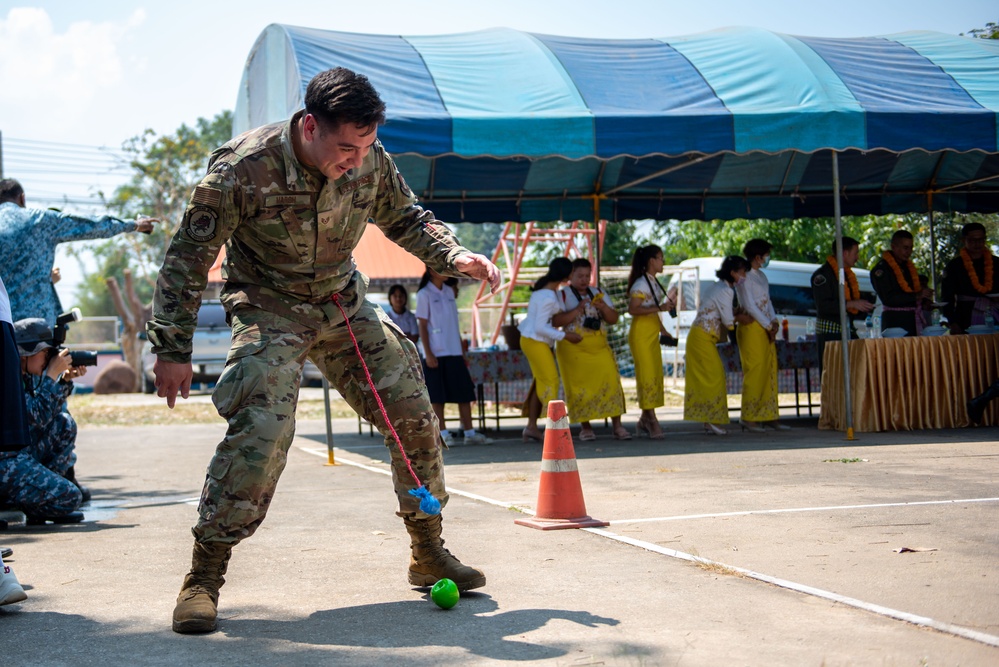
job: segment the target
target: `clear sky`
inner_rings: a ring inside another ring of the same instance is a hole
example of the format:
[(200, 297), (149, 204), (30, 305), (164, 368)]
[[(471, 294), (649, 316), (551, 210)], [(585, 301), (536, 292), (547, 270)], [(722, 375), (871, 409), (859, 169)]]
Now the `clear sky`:
[[(234, 107), (243, 65), (257, 37), (270, 22), (350, 32), (410, 35), (459, 33), (500, 26), (540, 33), (603, 38), (672, 37), (732, 26), (751, 26), (794, 35), (838, 37), (870, 36), (925, 29), (958, 34), (999, 19), (996, 0), (836, 0), (828, 3), (805, 0), (616, 0), (612, 2), (588, 0), (422, 0), (349, 3), (338, 0), (201, 0), (76, 2), (47, 0), (31, 2), (0, 0), (0, 126), (5, 176), (18, 178), (38, 205), (50, 205), (67, 195), (66, 209), (90, 210), (82, 202), (100, 188), (110, 191), (126, 175), (113, 169), (121, 143), (149, 128), (160, 134), (172, 133), (178, 126)], [(53, 178), (49, 166), (55, 161), (76, 165), (70, 173)]]

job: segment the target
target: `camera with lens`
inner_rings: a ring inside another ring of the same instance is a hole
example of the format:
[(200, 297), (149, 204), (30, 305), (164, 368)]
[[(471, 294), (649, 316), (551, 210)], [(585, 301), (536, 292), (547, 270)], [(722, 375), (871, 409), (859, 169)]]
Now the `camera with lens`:
[[(64, 345), (70, 322), (76, 322), (82, 319), (81, 312), (77, 307), (70, 311), (57, 316), (55, 326), (53, 330), (53, 338), (52, 342), (56, 354), (65, 349)], [(74, 350), (70, 352), (71, 363), (73, 367), (90, 366), (96, 366), (98, 362), (98, 354), (96, 351), (80, 350)]]
[(598, 317), (584, 317), (582, 324), (583, 328), (596, 331), (600, 330), (601, 326), (601, 319)]

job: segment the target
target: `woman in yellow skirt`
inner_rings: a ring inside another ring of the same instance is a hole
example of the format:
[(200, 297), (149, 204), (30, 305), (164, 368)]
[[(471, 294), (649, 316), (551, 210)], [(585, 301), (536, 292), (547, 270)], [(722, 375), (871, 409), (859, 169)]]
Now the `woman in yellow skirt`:
[(658, 313), (671, 310), (675, 305), (655, 276), (662, 271), (664, 264), (662, 249), (656, 245), (647, 245), (637, 249), (634, 254), (628, 282), (629, 313), (632, 317), (628, 340), (635, 366), (636, 382), (639, 405), (642, 411), (635, 433), (662, 440), (664, 436), (654, 410), (664, 405), (664, 379), (660, 341), (660, 336), (666, 333)]
[(552, 261), (547, 272), (533, 286), (526, 316), (519, 324), (521, 349), (527, 358), (534, 380), (534, 390), (528, 403), (528, 424), (521, 435), (524, 442), (531, 440), (542, 441), (542, 432), (536, 424), (543, 410), (547, 408), (548, 402), (558, 397), (559, 381), (552, 345), (564, 339), (577, 344), (582, 339), (579, 334), (556, 329), (551, 323), (553, 316), (561, 312), (560, 301), (555, 291), (567, 281), (572, 270), (572, 262), (563, 256)]
[(753, 432), (764, 432), (764, 424), (780, 430), (789, 428), (778, 422), (776, 337), (780, 325), (770, 297), (768, 281), (762, 270), (768, 266), (772, 245), (764, 239), (752, 239), (743, 247), (743, 253), (751, 268), (744, 281), (735, 287), (741, 309), (752, 318), (749, 323), (739, 325), (736, 330), (737, 339), (743, 373), (743, 382), (740, 423), (744, 429)]
[[(729, 424), (725, 370), (716, 346), (720, 340), (727, 339), (729, 331), (734, 330), (735, 318), (733, 311), (734, 287), (745, 279), (749, 264), (743, 257), (731, 256), (725, 258), (716, 274), (719, 279), (704, 295), (687, 337), (685, 356), (685, 377), (684, 420), (703, 422), (706, 434), (724, 435), (728, 432), (715, 424)], [(738, 315), (739, 321), (748, 323), (751, 318), (747, 315)]]
[(552, 324), (581, 335), (582, 341), (575, 344), (563, 340), (556, 343), (556, 355), (571, 421), (581, 423), (580, 441), (592, 441), (597, 438), (591, 424), (591, 420), (608, 418), (612, 420), (613, 437), (617, 440), (630, 440), (632, 436), (621, 424), (621, 416), (625, 410), (625, 398), (616, 361), (608, 342), (605, 325), (617, 323), (619, 316), (608, 296), (599, 287), (591, 289), (592, 265), (588, 259), (580, 258), (573, 261), (569, 284), (558, 292), (563, 311), (553, 317)]

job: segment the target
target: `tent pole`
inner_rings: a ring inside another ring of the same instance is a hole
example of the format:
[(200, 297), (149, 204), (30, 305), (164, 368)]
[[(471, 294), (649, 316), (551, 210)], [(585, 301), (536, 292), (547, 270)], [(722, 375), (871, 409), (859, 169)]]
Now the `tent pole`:
[(832, 173), (834, 194), (833, 205), (834, 205), (836, 258), (838, 268), (839, 300), (844, 390), (844, 400), (847, 429), (847, 440), (854, 440), (848, 342), (850, 341), (849, 322), (847, 315), (845, 293), (846, 282), (845, 273), (846, 268), (843, 259), (841, 205), (840, 198), (840, 182), (837, 151), (833, 150), (831, 154), (832, 158)]
[(594, 207), (593, 216), (594, 214), (594, 233), (596, 238), (595, 251), (595, 276), (596, 278), (595, 285), (599, 286), (600, 282), (600, 268), (602, 261), (601, 253), (602, 247), (602, 240), (600, 230), (600, 201), (599, 196), (595, 196), (593, 201)]
[(930, 262), (931, 262), (930, 277), (931, 288), (934, 294), (934, 300), (938, 299), (936, 276), (936, 250), (937, 248), (935, 234), (935, 226), (933, 206), (933, 195), (932, 191), (927, 191), (927, 203), (929, 220), (931, 251)]

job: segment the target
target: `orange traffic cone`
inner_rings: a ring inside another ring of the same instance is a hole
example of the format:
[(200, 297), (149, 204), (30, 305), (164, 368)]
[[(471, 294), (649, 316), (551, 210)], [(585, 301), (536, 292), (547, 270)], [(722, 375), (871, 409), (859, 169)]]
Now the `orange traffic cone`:
[(539, 490), (536, 512), (532, 519), (516, 519), (516, 524), (544, 530), (607, 526), (608, 522), (597, 520), (587, 515), (583, 498), (566, 407), (562, 400), (553, 400), (548, 403), (548, 423), (545, 434)]

